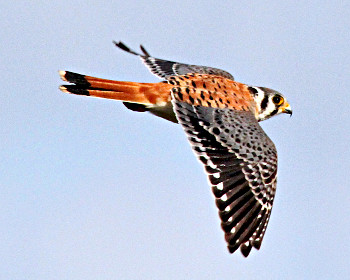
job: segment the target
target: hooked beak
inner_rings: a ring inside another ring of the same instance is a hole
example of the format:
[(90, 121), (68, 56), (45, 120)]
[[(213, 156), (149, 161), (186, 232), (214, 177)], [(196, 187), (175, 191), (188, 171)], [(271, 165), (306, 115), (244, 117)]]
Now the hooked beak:
[(287, 102), (282, 109), (282, 112), (287, 114), (291, 114), (289, 115), (292, 116), (292, 110), (289, 104)]

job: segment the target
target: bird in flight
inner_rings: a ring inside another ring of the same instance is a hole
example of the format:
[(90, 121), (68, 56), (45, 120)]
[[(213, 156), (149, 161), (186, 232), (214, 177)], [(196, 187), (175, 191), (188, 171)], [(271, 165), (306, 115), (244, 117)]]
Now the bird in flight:
[(214, 196), (229, 252), (234, 253), (239, 247), (244, 257), (248, 256), (252, 248), (260, 249), (261, 245), (271, 213), (277, 182), (277, 152), (274, 144), (260, 126), (259, 122), (281, 113), (292, 114), (292, 110), (285, 97), (280, 93), (269, 88), (246, 85), (235, 81), (231, 74), (223, 70), (211, 67), (185, 64), (156, 58), (151, 56), (141, 44), (140, 53), (131, 49), (121, 42), (113, 42), (117, 47), (131, 54), (138, 56), (153, 74), (164, 80), (158, 83), (143, 83), (108, 80), (65, 71), (59, 71), (61, 78), (70, 84), (60, 86), (60, 90), (67, 93), (119, 100), (130, 110), (141, 112), (149, 112), (157, 116), (181, 125), (185, 132), (195, 154), (205, 167)]

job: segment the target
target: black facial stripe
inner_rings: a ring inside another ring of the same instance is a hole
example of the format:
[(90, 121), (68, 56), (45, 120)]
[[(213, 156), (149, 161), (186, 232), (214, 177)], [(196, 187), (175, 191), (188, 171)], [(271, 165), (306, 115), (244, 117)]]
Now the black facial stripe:
[(268, 95), (265, 95), (261, 103), (261, 110), (262, 112), (265, 111), (266, 107), (267, 109), (268, 101)]
[(271, 112), (270, 117), (271, 117), (278, 113), (278, 108), (275, 109), (275, 110)]
[(253, 95), (254, 93), (255, 97), (258, 93), (257, 89), (252, 87), (248, 87), (248, 88)]

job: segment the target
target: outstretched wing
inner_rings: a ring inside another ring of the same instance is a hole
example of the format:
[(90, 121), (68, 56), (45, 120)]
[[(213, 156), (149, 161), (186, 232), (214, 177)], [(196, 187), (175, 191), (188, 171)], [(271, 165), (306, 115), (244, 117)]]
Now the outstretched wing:
[(161, 78), (167, 79), (168, 77), (180, 75), (185, 75), (190, 73), (207, 74), (211, 74), (223, 77), (234, 80), (234, 77), (229, 73), (223, 70), (211, 67), (187, 64), (155, 58), (150, 55), (142, 45), (140, 47), (142, 53), (139, 53), (131, 49), (121, 42), (115, 42), (114, 40), (114, 44), (121, 49), (129, 53), (136, 55), (140, 57), (144, 63), (153, 74)]
[(247, 111), (241, 111), (225, 108), (214, 108), (194, 105), (176, 100), (176, 94), (174, 94), (173, 107), (178, 120), (186, 133), (194, 151), (204, 166), (209, 178), (219, 211), (222, 226), (230, 253), (235, 252), (239, 247), (244, 256), (248, 256), (252, 247), (259, 249), (269, 220), (276, 188), (277, 166), (277, 153), (274, 145), (262, 129), (251, 112)]

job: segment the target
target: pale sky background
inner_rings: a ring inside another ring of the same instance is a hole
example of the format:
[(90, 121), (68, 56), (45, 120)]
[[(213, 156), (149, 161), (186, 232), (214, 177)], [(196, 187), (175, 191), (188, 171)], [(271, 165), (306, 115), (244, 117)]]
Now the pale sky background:
[[(252, 279), (348, 279), (350, 272), (350, 187), (349, 179), (350, 107), (350, 1), (219, 1), (39, 1), (3, 1), (0, 10), (0, 120), (0, 280), (34, 279)], [(104, 78), (145, 82), (158, 82), (137, 58), (122, 52), (112, 45), (112, 40), (122, 40), (135, 50), (141, 42), (153, 56), (167, 59), (222, 68), (232, 73), (238, 81), (253, 85), (270, 87), (284, 93), (293, 108), (293, 118), (283, 115), (264, 122), (262, 126), (275, 143), (279, 153), (279, 183), (272, 216), (260, 251), (254, 250), (246, 260), (239, 252), (231, 256), (227, 251), (212, 194), (202, 167), (194, 156), (181, 127), (150, 115), (131, 112), (118, 102), (63, 94), (57, 89), (61, 83), (57, 71), (63, 69)]]

